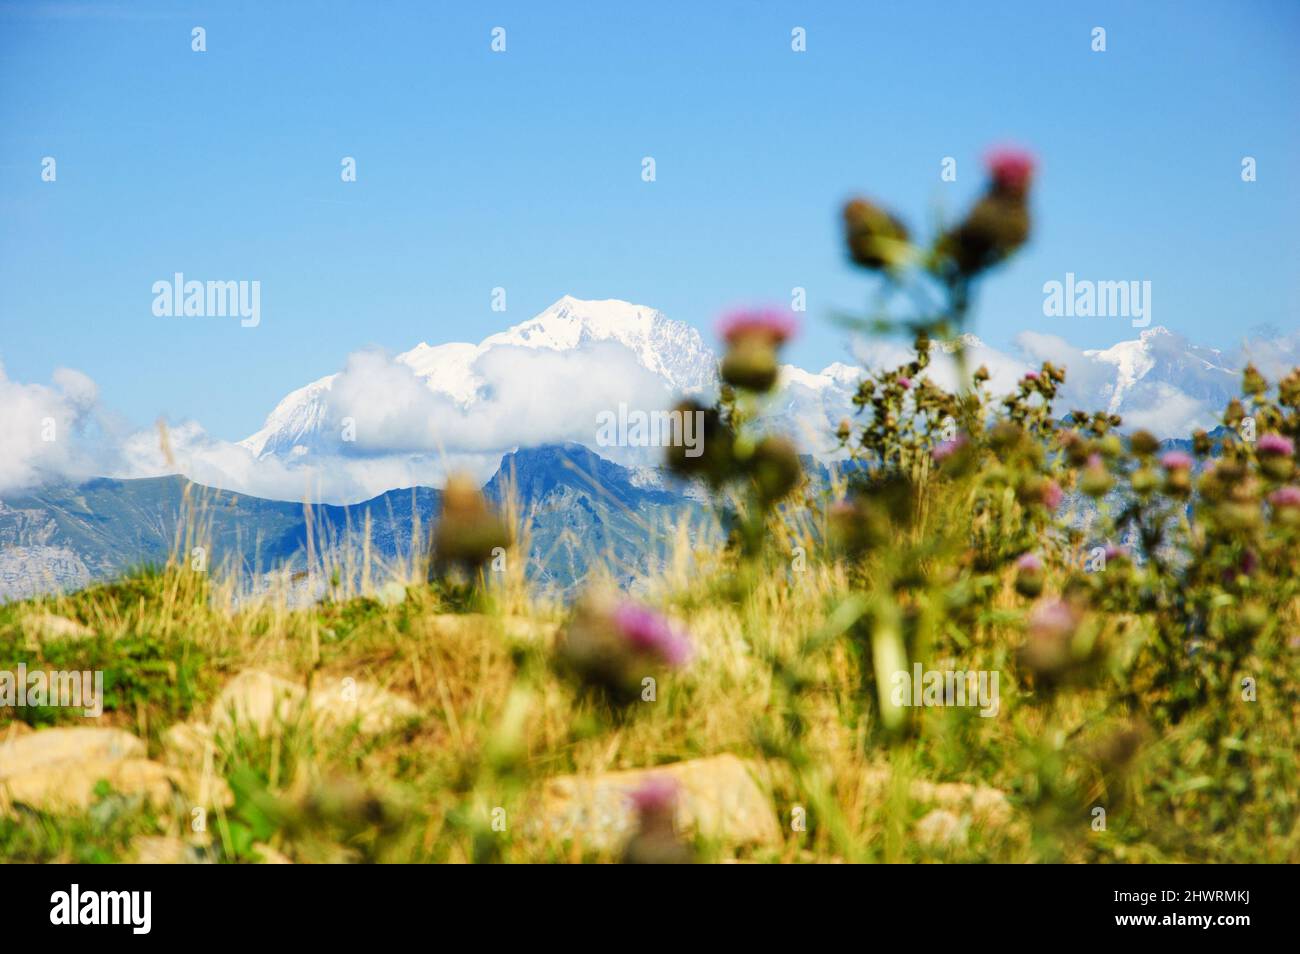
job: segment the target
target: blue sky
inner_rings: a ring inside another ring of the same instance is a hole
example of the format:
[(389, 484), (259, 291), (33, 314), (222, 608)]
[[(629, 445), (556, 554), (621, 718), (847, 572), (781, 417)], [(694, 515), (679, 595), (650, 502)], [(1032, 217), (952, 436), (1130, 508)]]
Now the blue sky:
[[(288, 390), (340, 368), (347, 354), (371, 343), (399, 352), (420, 341), (477, 340), (532, 315), (563, 294), (650, 304), (711, 334), (717, 312), (739, 302), (786, 301), (793, 285), (808, 289), (807, 328), (789, 356), (813, 369), (845, 356), (843, 337), (826, 315), (864, 303), (872, 284), (843, 261), (836, 213), (853, 193), (880, 197), (922, 232), (940, 209), (958, 213), (980, 187), (979, 159), (990, 143), (1021, 141), (1040, 155), (1034, 244), (981, 290), (975, 331), (999, 348), (1027, 329), (1057, 334), (1084, 348), (1136, 335), (1127, 321), (1044, 318), (1042, 284), (1072, 271), (1082, 278), (1152, 281), (1154, 321), (1207, 345), (1230, 347), (1254, 325), (1295, 331), (1300, 273), (1300, 125), (1300, 3), (566, 3), (167, 3), (0, 3), (0, 359), (11, 379), (46, 382), (57, 366), (77, 367), (99, 383), (103, 401), (135, 423), (195, 418), (222, 439), (245, 437)], [(198, 279), (258, 279), (262, 285), (262, 324), (154, 318), (151, 285), (179, 271)], [(358, 182), (340, 182), (341, 157), (357, 158)], [(940, 182), (942, 157), (958, 159), (958, 182)], [(1257, 158), (1258, 182), (1241, 182), (1241, 157)], [(41, 157), (57, 158), (57, 182), (41, 182)], [(191, 27), (207, 29), (207, 53), (190, 50)], [(493, 287), (507, 288), (509, 312), (490, 310)], [(807, 29), (807, 53), (790, 51), (790, 30)], [(506, 53), (490, 52), (492, 27), (506, 28)], [(1107, 52), (1091, 52), (1092, 27), (1107, 29)], [(641, 157), (656, 158), (657, 182), (641, 181)]]

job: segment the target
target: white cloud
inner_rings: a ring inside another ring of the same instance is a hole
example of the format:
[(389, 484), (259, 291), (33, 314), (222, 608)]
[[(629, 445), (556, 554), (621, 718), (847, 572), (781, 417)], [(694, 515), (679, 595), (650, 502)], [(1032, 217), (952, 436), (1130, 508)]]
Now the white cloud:
[(54, 371), (52, 386), (22, 383), (10, 379), (0, 364), (0, 481), (0, 490), (9, 491), (33, 487), (51, 480), (88, 477), (94, 474), (100, 459), (83, 438), (96, 427), (94, 417), (98, 401), (98, 390), (93, 381), (79, 371), (63, 368)]

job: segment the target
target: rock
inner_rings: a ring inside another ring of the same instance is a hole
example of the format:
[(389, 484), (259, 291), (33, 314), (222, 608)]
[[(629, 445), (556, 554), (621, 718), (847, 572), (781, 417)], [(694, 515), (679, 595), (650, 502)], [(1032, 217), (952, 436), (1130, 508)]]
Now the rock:
[(202, 850), (176, 837), (162, 836), (139, 836), (132, 841), (133, 861), (138, 864), (195, 864), (208, 863), (209, 859)]
[(234, 728), (250, 730), (259, 735), (267, 735), (274, 724), (292, 723), (301, 715), (307, 692), (302, 686), (260, 670), (245, 670), (229, 681), (213, 704), (210, 722), (215, 732), (224, 732)]
[(168, 765), (187, 766), (203, 762), (215, 749), (212, 730), (203, 723), (176, 723), (162, 733), (163, 758)]
[(143, 742), (129, 733), (119, 729), (98, 727), (60, 727), (25, 733), (0, 744), (0, 784), (16, 777), (42, 771), (61, 764), (74, 764), (95, 761), (109, 762), (144, 757), (146, 748)]
[(373, 735), (388, 731), (419, 714), (418, 708), (408, 700), (368, 683), (357, 681), (349, 677), (322, 682), (311, 693), (311, 707), (316, 725), (327, 730), (339, 730), (355, 725), (362, 735)]
[(94, 636), (94, 631), (80, 622), (56, 614), (44, 613), (25, 617), (22, 622), (23, 629), (29, 636), (41, 641), (55, 639), (82, 639)]
[[(303, 686), (259, 670), (246, 670), (233, 678), (222, 691), (213, 707), (211, 720), (214, 733), (225, 732), (235, 725), (265, 736), (276, 723), (291, 724), (308, 714), (316, 727), (325, 731), (336, 731), (356, 725), (362, 735), (372, 735), (384, 732), (419, 714), (418, 708), (408, 700), (371, 684), (348, 677), (323, 680), (309, 693)], [(203, 732), (198, 730), (179, 729), (171, 742), (178, 753), (190, 753), (203, 744)]]
[(262, 864), (293, 864), (292, 860), (280, 852), (261, 842), (257, 842), (252, 845), (252, 851)]
[[(989, 786), (964, 783), (935, 783), (921, 779), (914, 779), (909, 786), (909, 796), (920, 805), (933, 805), (983, 825), (996, 828), (1006, 826), (1012, 819), (1012, 808), (1004, 793)], [(888, 767), (874, 767), (864, 774), (864, 786), (870, 793), (882, 797), (891, 784), (892, 774)]]
[(754, 779), (754, 766), (728, 754), (646, 769), (606, 773), (592, 777), (568, 776), (551, 779), (543, 787), (539, 826), (543, 833), (577, 842), (591, 851), (610, 851), (621, 847), (638, 826), (629, 793), (640, 788), (650, 777), (666, 777), (677, 784), (677, 828), (686, 836), (696, 832), (732, 845), (777, 843), (782, 836), (770, 801)]
[(945, 809), (933, 809), (915, 824), (914, 834), (918, 841), (926, 846), (939, 847), (956, 846), (965, 844), (970, 823), (970, 819)]
[[(95, 802), (97, 785), (103, 780), (116, 792), (124, 795), (141, 797), (150, 805), (161, 808), (169, 803), (176, 790), (172, 776), (163, 765), (141, 758), (101, 758), (53, 763), (29, 772), (10, 776), (0, 783), (0, 811), (7, 812), (19, 804), (41, 811), (54, 813), (87, 811)], [(32, 737), (38, 738), (45, 733), (39, 732)]]
[(407, 594), (405, 585), (395, 580), (389, 580), (377, 591), (376, 598), (382, 605), (390, 607), (401, 605), (406, 600)]

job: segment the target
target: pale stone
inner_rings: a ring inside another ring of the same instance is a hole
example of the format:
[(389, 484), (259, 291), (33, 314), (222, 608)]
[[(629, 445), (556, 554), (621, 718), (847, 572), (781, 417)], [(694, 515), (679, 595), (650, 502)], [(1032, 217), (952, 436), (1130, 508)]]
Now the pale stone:
[(933, 809), (916, 823), (914, 833), (919, 842), (928, 846), (956, 846), (966, 843), (970, 820), (946, 809)]
[(216, 732), (224, 732), (233, 728), (250, 730), (259, 735), (268, 734), (274, 724), (293, 723), (301, 713), (307, 692), (302, 686), (260, 670), (245, 670), (237, 675), (225, 686), (212, 707), (211, 724)]
[[(128, 796), (139, 796), (155, 807), (165, 807), (177, 789), (166, 767), (142, 758), (100, 758), (53, 763), (26, 773), (10, 775), (0, 783), (0, 810), (9, 811), (16, 805), (21, 804), (40, 811), (77, 813), (89, 809), (96, 800), (95, 790), (101, 780), (107, 782), (113, 791)], [(38, 738), (45, 733), (36, 733), (34, 737)]]
[(164, 759), (169, 765), (186, 766), (203, 762), (214, 749), (212, 730), (204, 724), (190, 722), (174, 724), (162, 733), (161, 739)]
[(179, 838), (167, 836), (140, 836), (131, 841), (134, 855), (133, 862), (139, 864), (189, 864), (204, 863), (208, 861), (203, 852)]
[(677, 784), (677, 828), (685, 835), (696, 833), (733, 845), (779, 843), (781, 834), (770, 800), (757, 783), (753, 766), (729, 754), (646, 769), (614, 772), (589, 777), (579, 776), (557, 777), (544, 783), (539, 826), (543, 833), (572, 840), (593, 851), (611, 851), (621, 846), (636, 828), (636, 814), (629, 795), (650, 778), (668, 778)]
[(39, 640), (62, 639), (83, 639), (95, 635), (93, 630), (77, 621), (51, 613), (27, 615), (22, 621), (23, 630), (30, 636)]
[(257, 842), (252, 845), (252, 850), (255, 855), (259, 857), (261, 864), (293, 864), (292, 860), (282, 853), (261, 842)]
[(344, 677), (323, 682), (313, 689), (311, 696), (311, 707), (316, 725), (327, 730), (337, 730), (356, 725), (361, 735), (375, 735), (395, 728), (419, 713), (418, 708), (408, 700), (371, 684)]
[(72, 764), (91, 761), (106, 762), (145, 757), (144, 742), (127, 732), (116, 728), (94, 727), (59, 727), (21, 734), (0, 744), (0, 782), (62, 764)]
[[(997, 789), (984, 785), (972, 785), (968, 783), (935, 783), (922, 779), (913, 779), (909, 787), (909, 794), (913, 801), (923, 805), (933, 805), (989, 827), (998, 828), (1007, 825), (1012, 819), (1012, 808), (1004, 793)], [(886, 767), (874, 767), (867, 770), (863, 777), (866, 789), (877, 797), (883, 796), (891, 784), (891, 770)]]
[[(237, 675), (226, 685), (213, 707), (212, 723), (215, 733), (222, 733), (235, 725), (262, 735), (268, 734), (274, 724), (292, 724), (307, 714), (316, 727), (324, 731), (336, 731), (356, 725), (362, 735), (373, 735), (388, 731), (420, 713), (419, 709), (407, 699), (365, 682), (346, 677), (323, 680), (316, 685), (310, 694), (300, 685), (258, 670), (247, 670)], [(179, 753), (202, 744), (202, 733), (179, 730), (174, 742)]]

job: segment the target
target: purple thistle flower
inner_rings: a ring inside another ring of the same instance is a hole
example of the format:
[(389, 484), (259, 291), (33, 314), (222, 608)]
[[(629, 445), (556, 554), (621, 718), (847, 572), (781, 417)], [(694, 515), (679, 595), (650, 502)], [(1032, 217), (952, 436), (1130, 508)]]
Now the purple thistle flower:
[(1043, 568), (1043, 564), (1040, 558), (1036, 555), (1032, 553), (1026, 553), (1019, 558), (1016, 563), (1017, 569), (1024, 572), (1040, 572)]
[(1295, 449), (1293, 441), (1282, 435), (1269, 433), (1261, 436), (1258, 441), (1256, 449), (1258, 454), (1262, 456), (1273, 456), (1288, 457), (1294, 455)]
[(1034, 381), (1038, 380), (1040, 376), (1038, 371), (1031, 370), (1026, 372), (1024, 376), (1024, 380), (1029, 381)]
[(1012, 193), (1021, 194), (1027, 189), (1036, 165), (1033, 155), (1026, 150), (1012, 146), (1005, 146), (990, 150), (986, 157), (986, 163), (993, 181), (999, 190)]
[(1161, 461), (1161, 465), (1167, 470), (1190, 470), (1194, 462), (1192, 457), (1187, 453), (1180, 451), (1171, 451), (1162, 456)]
[(1060, 600), (1040, 602), (1034, 606), (1029, 615), (1028, 622), (1029, 635), (1039, 639), (1060, 639), (1072, 635), (1079, 624), (1081, 618), (1075, 608)]
[(910, 378), (904, 376), (897, 379), (899, 385), (905, 390), (907, 390), (911, 388), (912, 383)]
[(765, 338), (774, 346), (783, 344), (797, 332), (797, 324), (792, 315), (778, 308), (767, 308), (738, 311), (725, 316), (719, 324), (720, 336), (730, 344), (734, 344), (739, 340), (755, 337)]
[(621, 636), (637, 651), (655, 655), (668, 665), (675, 667), (684, 664), (690, 656), (690, 644), (685, 635), (675, 630), (665, 618), (651, 610), (629, 602), (619, 605), (614, 614), (614, 623)]
[(1048, 479), (1042, 486), (1041, 493), (1041, 499), (1044, 506), (1051, 511), (1055, 511), (1061, 504), (1063, 497), (1063, 492), (1059, 485), (1053, 480)]
[(653, 775), (644, 779), (637, 788), (629, 792), (629, 797), (641, 817), (665, 815), (670, 817), (675, 810), (678, 797), (678, 786), (675, 780), (665, 775)]
[(933, 458), (936, 463), (942, 463), (967, 445), (967, 438), (963, 435), (959, 434), (954, 439), (941, 442), (933, 448), (932, 453)]
[(1289, 485), (1280, 488), (1269, 495), (1268, 501), (1275, 508), (1281, 508), (1300, 507), (1300, 487)]

